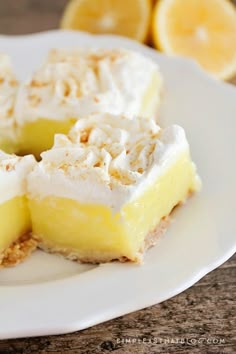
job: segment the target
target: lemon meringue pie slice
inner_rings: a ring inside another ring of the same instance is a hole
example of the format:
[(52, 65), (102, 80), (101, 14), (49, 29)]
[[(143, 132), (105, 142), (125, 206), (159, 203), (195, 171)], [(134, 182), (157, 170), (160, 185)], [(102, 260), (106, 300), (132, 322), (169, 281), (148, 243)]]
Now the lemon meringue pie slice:
[(52, 149), (42, 154), (42, 160), (28, 176), (28, 194), (32, 223), (33, 234), (39, 242), (40, 246), (47, 251), (61, 253), (70, 259), (93, 263), (108, 262), (113, 260), (141, 262), (146, 248), (153, 244), (166, 226), (166, 221), (173, 208), (187, 199), (189, 195), (199, 189), (200, 181), (194, 164), (191, 160), (189, 146), (183, 129), (177, 125), (162, 129), (151, 119), (138, 118), (130, 120), (122, 116), (113, 116), (109, 114), (98, 114), (79, 120), (68, 135), (57, 135)]
[(20, 128), (20, 153), (32, 153), (38, 157), (40, 153), (52, 147), (55, 133), (67, 134), (78, 119), (93, 113), (103, 113), (121, 114), (125, 112), (127, 116), (141, 115), (147, 117), (156, 115), (160, 100), (162, 81), (158, 66), (150, 59), (138, 53), (122, 49), (112, 49), (108, 50), (102, 49), (58, 49), (50, 52), (44, 64), (33, 74), (31, 78), (20, 87), (16, 108), (17, 122)]
[(15, 265), (25, 258), (36, 246), (36, 242), (32, 240), (29, 234), (31, 231), (31, 223), (26, 194), (26, 176), (32, 169), (36, 162), (33, 156), (19, 157), (14, 155), (10, 155), (0, 151), (0, 266), (11, 265)]

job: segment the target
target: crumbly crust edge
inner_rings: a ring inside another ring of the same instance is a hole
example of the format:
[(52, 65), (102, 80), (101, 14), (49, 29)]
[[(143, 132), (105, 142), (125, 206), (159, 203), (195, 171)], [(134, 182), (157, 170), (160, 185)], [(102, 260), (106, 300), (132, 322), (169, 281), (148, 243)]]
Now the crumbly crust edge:
[(36, 239), (32, 237), (30, 233), (29, 233), (20, 237), (7, 248), (1, 252), (0, 253), (0, 269), (3, 268), (16, 266), (18, 264), (22, 262), (31, 255), (32, 252), (37, 248), (38, 244), (37, 240)]

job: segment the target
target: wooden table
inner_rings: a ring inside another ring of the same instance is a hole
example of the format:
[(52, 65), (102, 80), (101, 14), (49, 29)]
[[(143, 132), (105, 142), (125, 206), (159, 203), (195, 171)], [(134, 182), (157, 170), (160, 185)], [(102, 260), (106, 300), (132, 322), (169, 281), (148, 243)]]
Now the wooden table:
[[(235, 303), (236, 291), (236, 255), (222, 266), (209, 274), (191, 288), (177, 296), (163, 303), (116, 319), (80, 332), (66, 335), (26, 339), (6, 340), (0, 342), (0, 354), (33, 353), (78, 353), (89, 354), (113, 352), (117, 354), (126, 353), (145, 353), (149, 354), (160, 353), (236, 353), (236, 307)], [(61, 14), (67, 0), (0, 0), (0, 33), (11, 34), (22, 34), (57, 28)]]

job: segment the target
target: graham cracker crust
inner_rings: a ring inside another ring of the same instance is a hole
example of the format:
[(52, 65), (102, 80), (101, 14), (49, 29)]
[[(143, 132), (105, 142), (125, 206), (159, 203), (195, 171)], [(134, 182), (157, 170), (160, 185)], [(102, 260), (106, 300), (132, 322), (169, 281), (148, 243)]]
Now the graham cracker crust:
[(12, 267), (22, 262), (28, 257), (30, 256), (33, 251), (37, 248), (38, 242), (33, 238), (32, 238), (30, 234), (28, 234), (21, 237), (16, 241), (9, 247), (1, 253), (0, 254), (0, 268), (8, 267)]

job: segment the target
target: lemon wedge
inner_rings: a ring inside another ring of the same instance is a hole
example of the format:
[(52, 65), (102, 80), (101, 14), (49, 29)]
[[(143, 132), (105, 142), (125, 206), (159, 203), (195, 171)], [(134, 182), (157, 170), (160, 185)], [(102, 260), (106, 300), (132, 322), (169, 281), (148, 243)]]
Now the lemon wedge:
[(226, 0), (160, 0), (155, 6), (152, 24), (152, 30), (154, 43), (157, 48), (170, 55), (180, 55), (193, 58), (206, 70), (217, 78), (226, 80), (232, 77), (236, 72), (236, 10), (233, 4)]
[(61, 22), (61, 28), (68, 29), (80, 30), (98, 34), (105, 33), (121, 35), (135, 39), (141, 42), (145, 41), (148, 35), (151, 10), (151, 4), (150, 0), (73, 0), (68, 3)]

